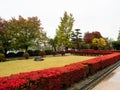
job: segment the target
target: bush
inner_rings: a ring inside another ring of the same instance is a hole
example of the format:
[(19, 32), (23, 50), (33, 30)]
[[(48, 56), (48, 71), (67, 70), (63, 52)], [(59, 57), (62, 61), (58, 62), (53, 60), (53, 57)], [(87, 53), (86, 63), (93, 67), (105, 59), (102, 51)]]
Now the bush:
[(22, 55), (26, 58), (24, 59), (28, 59), (29, 58), (29, 54), (30, 53), (26, 52)]
[(61, 50), (63, 51), (60, 51), (60, 53), (62, 56), (65, 55), (65, 51)]
[(7, 89), (12, 90), (65, 90), (64, 86), (69, 86), (78, 81), (81, 80), (87, 76), (87, 70), (88, 68), (80, 63), (72, 63), (74, 64), (67, 65), (63, 67), (49, 68), (50, 69), (39, 70), (35, 71), (27, 72), (22, 73), (9, 76), (3, 77), (0, 78), (0, 90), (9, 90)]
[(52, 51), (53, 50), (45, 50), (46, 55), (51, 55)]
[(54, 56), (58, 53), (56, 51), (52, 51), (52, 55)]
[(7, 60), (5, 59), (5, 55), (2, 53), (0, 53), (0, 62)]
[(28, 52), (30, 56), (34, 56), (34, 52), (31, 50), (26, 51)]
[(17, 52), (16, 55), (18, 57), (22, 57), (24, 53), (25, 52)]
[(16, 54), (13, 52), (11, 52), (7, 54), (7, 57), (11, 58), (12, 57), (16, 57)]
[(46, 55), (45, 51), (40, 51), (39, 56), (43, 56), (42, 57)]
[(40, 51), (41, 50), (35, 50), (33, 56), (38, 56)]

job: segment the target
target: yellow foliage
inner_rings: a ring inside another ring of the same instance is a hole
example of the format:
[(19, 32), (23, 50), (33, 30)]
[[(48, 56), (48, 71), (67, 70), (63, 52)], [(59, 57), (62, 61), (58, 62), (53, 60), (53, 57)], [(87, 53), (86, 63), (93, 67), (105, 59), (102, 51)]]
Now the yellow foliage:
[(93, 38), (92, 43), (93, 45), (99, 49), (100, 49), (104, 48), (107, 44), (106, 40), (103, 38)]

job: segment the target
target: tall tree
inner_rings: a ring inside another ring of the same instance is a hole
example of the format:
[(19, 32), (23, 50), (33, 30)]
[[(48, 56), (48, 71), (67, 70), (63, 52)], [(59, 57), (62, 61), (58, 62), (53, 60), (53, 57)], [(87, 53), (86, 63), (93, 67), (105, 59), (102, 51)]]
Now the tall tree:
[(81, 34), (82, 34), (80, 31), (80, 29), (74, 29), (76, 30), (72, 32), (71, 35), (71, 42), (73, 47), (77, 49), (80, 49), (80, 43), (82, 40), (81, 36), (82, 38)]
[(39, 21), (38, 17), (29, 17), (26, 19), (21, 16), (19, 16), (18, 20), (14, 18), (12, 18), (9, 22), (9, 29), (14, 31), (15, 39), (14, 37), (15, 45), (18, 47), (16, 48), (25, 49), (27, 51), (30, 46), (32, 46), (40, 40), (40, 36), (42, 32), (43, 33), (42, 29), (43, 29), (41, 26), (40, 19)]
[(56, 31), (56, 35), (58, 39), (58, 45), (62, 47), (62, 50), (64, 47), (67, 48), (70, 46), (70, 36), (72, 29), (74, 21), (73, 15), (72, 14), (68, 15), (67, 12), (65, 12), (63, 18), (61, 16), (61, 20), (60, 25), (59, 25), (57, 30)]
[(12, 49), (12, 48), (13, 34), (11, 30), (8, 29), (8, 22), (4, 19), (0, 18), (0, 52), (4, 53), (6, 57), (7, 51), (8, 51)]

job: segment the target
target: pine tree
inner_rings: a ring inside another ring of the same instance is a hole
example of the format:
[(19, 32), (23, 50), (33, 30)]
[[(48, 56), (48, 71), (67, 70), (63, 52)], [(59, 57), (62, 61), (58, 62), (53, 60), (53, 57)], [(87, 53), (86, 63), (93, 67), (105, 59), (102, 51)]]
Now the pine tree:
[(80, 31), (80, 29), (74, 29), (76, 30), (72, 32), (71, 37), (71, 42), (73, 47), (77, 49), (80, 49), (80, 43), (82, 40), (81, 36), (82, 38), (81, 34), (82, 34)]

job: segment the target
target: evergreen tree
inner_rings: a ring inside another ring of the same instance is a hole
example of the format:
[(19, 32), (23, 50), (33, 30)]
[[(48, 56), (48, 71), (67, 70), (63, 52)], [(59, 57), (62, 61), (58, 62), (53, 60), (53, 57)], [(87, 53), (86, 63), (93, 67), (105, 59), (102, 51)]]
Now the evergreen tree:
[(82, 38), (81, 34), (82, 34), (80, 31), (80, 29), (75, 29), (75, 31), (73, 31), (71, 35), (71, 39), (72, 47), (77, 48), (75, 49), (80, 49), (80, 43), (82, 40), (81, 36)]

